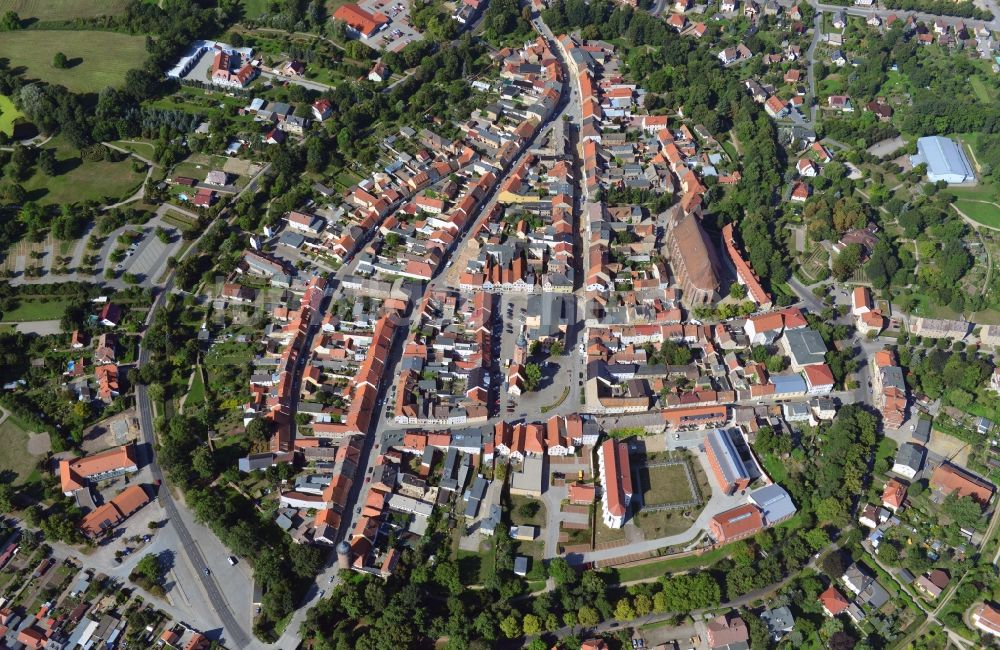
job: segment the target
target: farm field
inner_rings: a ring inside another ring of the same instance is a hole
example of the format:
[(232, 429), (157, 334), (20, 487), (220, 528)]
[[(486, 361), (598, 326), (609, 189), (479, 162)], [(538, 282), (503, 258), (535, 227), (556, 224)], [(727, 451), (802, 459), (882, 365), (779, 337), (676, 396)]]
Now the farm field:
[[(0, 39), (0, 58), (7, 59), (12, 68), (25, 67), (25, 77), (62, 85), (74, 92), (97, 92), (108, 86), (118, 86), (122, 84), (128, 70), (139, 66), (146, 57), (144, 37), (109, 32), (24, 30), (6, 33)], [(57, 69), (52, 66), (53, 57), (58, 52), (63, 52), (72, 64), (66, 69)]]
[(103, 202), (109, 199), (113, 202), (128, 195), (140, 186), (146, 175), (134, 171), (130, 159), (119, 162), (82, 160), (78, 152), (58, 136), (44, 148), (55, 148), (59, 174), (51, 177), (38, 171), (22, 184), (30, 199), (44, 205), (52, 204), (73, 203), (88, 200)]
[(23, 115), (14, 105), (10, 97), (4, 95), (0, 95), (0, 133), (4, 133), (9, 136), (13, 134), (14, 122)]
[(127, 0), (0, 0), (0, 13), (14, 11), (22, 20), (29, 19), (36, 19), (43, 22), (48, 21), (61, 21), (109, 15), (117, 15), (123, 13), (128, 4)]
[(86, 2), (79, 0), (0, 0), (0, 13), (14, 11), (22, 20), (30, 19), (42, 22), (55, 21), (67, 21), (79, 18), (86, 18), (123, 14), (128, 4), (127, 0), (93, 0)]

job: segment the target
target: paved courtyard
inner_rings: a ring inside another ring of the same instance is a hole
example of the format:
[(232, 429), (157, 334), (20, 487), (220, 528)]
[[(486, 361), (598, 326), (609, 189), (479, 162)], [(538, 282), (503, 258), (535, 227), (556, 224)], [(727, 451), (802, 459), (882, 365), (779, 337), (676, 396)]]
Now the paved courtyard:
[(409, 15), (410, 6), (408, 0), (364, 0), (358, 4), (363, 9), (372, 13), (382, 13), (390, 19), (390, 23), (382, 30), (372, 38), (362, 41), (374, 49), (384, 49), (397, 52), (404, 48), (408, 44), (422, 39), (422, 35), (412, 26)]

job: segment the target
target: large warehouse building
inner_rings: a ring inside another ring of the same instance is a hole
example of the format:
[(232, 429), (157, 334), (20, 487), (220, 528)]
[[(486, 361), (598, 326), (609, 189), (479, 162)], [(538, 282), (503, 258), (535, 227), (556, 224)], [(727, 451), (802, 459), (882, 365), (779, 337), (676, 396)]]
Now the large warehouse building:
[(943, 180), (951, 184), (969, 182), (975, 180), (975, 175), (962, 147), (951, 139), (938, 136), (926, 136), (918, 139), (918, 153), (910, 158), (914, 166), (926, 163), (928, 180), (932, 182)]

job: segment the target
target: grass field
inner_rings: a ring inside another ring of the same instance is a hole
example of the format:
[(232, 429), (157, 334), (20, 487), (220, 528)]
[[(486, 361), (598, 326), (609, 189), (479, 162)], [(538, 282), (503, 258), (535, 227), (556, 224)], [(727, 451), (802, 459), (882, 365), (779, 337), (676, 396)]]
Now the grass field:
[(684, 467), (678, 464), (656, 467), (642, 467), (638, 470), (643, 497), (642, 502), (646, 507), (692, 501), (696, 496), (691, 491)]
[(270, 3), (269, 0), (243, 0), (241, 3), (244, 10), (244, 16), (249, 19), (254, 19), (259, 17), (265, 13)]
[(30, 199), (44, 205), (52, 204), (73, 203), (88, 200), (94, 200), (100, 202), (115, 201), (130, 194), (140, 186), (146, 175), (134, 171), (130, 160), (118, 162), (82, 160), (77, 151), (60, 137), (56, 137), (44, 147), (55, 150), (60, 174), (50, 177), (38, 171), (22, 184)]
[(618, 577), (621, 583), (662, 575), (669, 573), (685, 571), (701, 567), (709, 566), (729, 555), (728, 547), (721, 547), (702, 554), (663, 560), (621, 569), (617, 569)]
[(24, 322), (48, 320), (58, 320), (62, 318), (66, 308), (72, 301), (68, 299), (55, 299), (48, 302), (27, 299), (21, 301), (17, 308), (2, 314), (3, 321), (12, 322)]
[[(147, 56), (144, 37), (109, 32), (25, 30), (5, 33), (0, 40), (0, 58), (7, 59), (12, 69), (24, 69), (24, 76), (28, 79), (37, 79), (64, 86), (73, 92), (97, 92), (108, 86), (121, 86), (127, 70), (139, 67)], [(71, 62), (68, 69), (57, 69), (52, 66), (53, 56), (61, 50)]]
[(959, 199), (955, 202), (955, 206), (970, 218), (984, 225), (996, 228), (1000, 228), (1000, 207), (996, 203), (965, 199)]
[(9, 136), (13, 134), (13, 130), (14, 122), (23, 115), (14, 105), (10, 97), (4, 95), (0, 95), (0, 132), (4, 133)]
[(193, 380), (185, 402), (185, 406), (198, 406), (204, 403), (205, 397), (205, 385), (202, 376), (202, 372), (199, 366), (195, 371)]
[(976, 96), (982, 101), (986, 103), (992, 102), (995, 98), (996, 92), (992, 89), (987, 87), (983, 79), (978, 76), (972, 76), (970, 79), (970, 84)]
[(27, 453), (28, 433), (17, 424), (12, 418), (8, 417), (0, 426), (0, 442), (7, 451), (0, 462), (0, 474), (13, 473), (18, 477), (13, 482), (22, 483), (35, 471), (35, 458)]
[(0, 13), (14, 11), (22, 20), (29, 19), (36, 19), (40, 21), (62, 21), (106, 15), (117, 15), (123, 13), (128, 4), (127, 0), (0, 0)]

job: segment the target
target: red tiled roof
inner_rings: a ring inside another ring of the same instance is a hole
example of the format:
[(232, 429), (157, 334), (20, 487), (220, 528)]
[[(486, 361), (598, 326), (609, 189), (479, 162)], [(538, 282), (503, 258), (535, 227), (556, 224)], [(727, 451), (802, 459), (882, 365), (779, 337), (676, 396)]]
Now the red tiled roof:
[(819, 601), (827, 612), (833, 616), (840, 614), (848, 608), (849, 603), (843, 595), (831, 584), (819, 597)]

